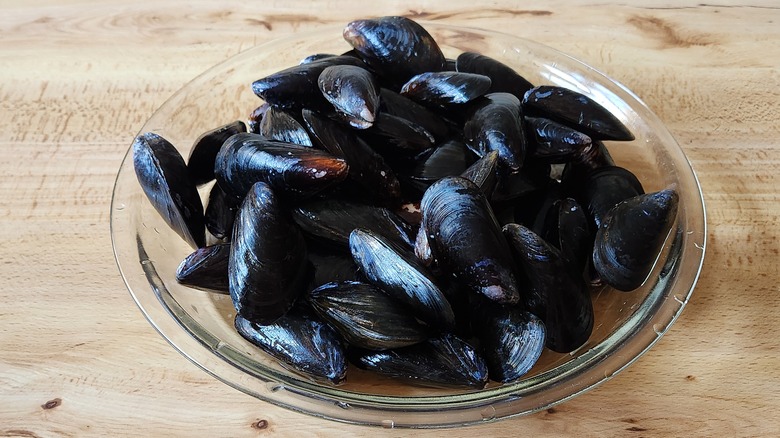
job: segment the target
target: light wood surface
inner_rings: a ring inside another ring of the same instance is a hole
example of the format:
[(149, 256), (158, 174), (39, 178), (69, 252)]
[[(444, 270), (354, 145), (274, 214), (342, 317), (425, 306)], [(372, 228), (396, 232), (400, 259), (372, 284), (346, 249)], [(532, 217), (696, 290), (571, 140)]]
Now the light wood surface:
[[(450, 0), (380, 2), (238, 1), (102, 1), (13, 0), (0, 2), (0, 282), (0, 436), (256, 436), (274, 433), (284, 436), (401, 435), (402, 431), (376, 430), (321, 420), (264, 403), (218, 382), (181, 356), (149, 325), (127, 292), (114, 263), (109, 235), (109, 204), (115, 174), (132, 138), (158, 105), (198, 73), (242, 50), (283, 35), (366, 16), (404, 14), (423, 19), (499, 30), (539, 41), (590, 63), (629, 87), (659, 115), (686, 152), (701, 181), (708, 211), (709, 238), (704, 269), (690, 304), (671, 331), (634, 365), (593, 391), (537, 415), (446, 432), (450, 436), (776, 436), (780, 431), (780, 308), (780, 232), (780, 6), (775, 0), (722, 6), (680, 0), (644, 7), (648, 2), (629, 0), (618, 3), (561, 1), (537, 2)], [(439, 436), (441, 431), (420, 431), (417, 436)]]

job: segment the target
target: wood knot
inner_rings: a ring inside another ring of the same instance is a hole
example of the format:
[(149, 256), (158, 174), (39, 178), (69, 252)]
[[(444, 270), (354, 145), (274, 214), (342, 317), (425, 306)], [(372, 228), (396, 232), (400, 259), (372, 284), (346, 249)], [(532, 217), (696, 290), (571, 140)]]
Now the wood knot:
[(268, 426), (268, 421), (264, 419), (260, 419), (252, 424), (252, 428), (260, 430), (266, 429)]
[(42, 409), (47, 410), (53, 409), (61, 405), (62, 401), (61, 398), (55, 398), (53, 399), (48, 401), (42, 405), (41, 406)]
[(710, 35), (683, 31), (681, 28), (670, 22), (657, 17), (647, 16), (633, 16), (628, 19), (628, 23), (634, 26), (646, 35), (654, 38), (661, 44), (662, 48), (688, 48), (694, 46), (707, 46), (715, 43)]

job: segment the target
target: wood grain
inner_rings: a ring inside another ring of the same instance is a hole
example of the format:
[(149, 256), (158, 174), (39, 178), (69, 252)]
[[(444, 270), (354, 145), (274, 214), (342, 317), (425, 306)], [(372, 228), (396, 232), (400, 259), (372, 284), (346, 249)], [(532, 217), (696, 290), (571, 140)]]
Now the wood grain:
[[(780, 9), (774, 0), (721, 6), (681, 0), (650, 7), (633, 0), (616, 3), (560, 1), (530, 4), (499, 0), (478, 7), (474, 1), (381, 2), (310, 1), (256, 2), (161, 1), (148, 3), (114, 0), (94, 4), (79, 1), (29, 0), (0, 2), (0, 261), (0, 416), (0, 436), (254, 436), (270, 434), (305, 436), (400, 435), (397, 431), (376, 430), (320, 420), (269, 405), (218, 382), (176, 353), (144, 319), (123, 285), (114, 263), (108, 229), (110, 196), (115, 174), (133, 136), (155, 109), (176, 90), (203, 70), (245, 49), (280, 36), (366, 16), (404, 14), (420, 19), (494, 29), (537, 40), (584, 60), (625, 84), (651, 107), (675, 135), (699, 175), (708, 209), (709, 239), (704, 270), (692, 300), (672, 330), (641, 360), (597, 389), (564, 404), (532, 416), (446, 432), (453, 436), (489, 435), (494, 436), (772, 436), (780, 429), (780, 364), (777, 329), (780, 324), (780, 239), (780, 176)], [(441, 432), (420, 430), (415, 436), (438, 436)]]

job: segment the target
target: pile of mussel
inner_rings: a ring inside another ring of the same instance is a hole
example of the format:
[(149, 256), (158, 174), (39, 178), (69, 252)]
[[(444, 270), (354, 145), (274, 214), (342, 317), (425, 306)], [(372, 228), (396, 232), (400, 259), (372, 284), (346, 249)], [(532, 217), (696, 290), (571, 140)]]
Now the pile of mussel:
[[(196, 250), (177, 268), (177, 281), (192, 287), (230, 294), (236, 309), (235, 327), (241, 335), (288, 366), (314, 379), (337, 384), (345, 380), (348, 364), (423, 385), (483, 388), (489, 380), (511, 383), (529, 371), (546, 347), (555, 352), (572, 352), (588, 341), (595, 321), (589, 289), (603, 283), (623, 292), (638, 288), (647, 278), (677, 215), (678, 194), (672, 189), (645, 194), (640, 182), (629, 170), (616, 166), (602, 141), (631, 141), (635, 137), (616, 117), (587, 96), (561, 87), (531, 84), (510, 67), (482, 54), (466, 52), (447, 60), (430, 34), (414, 21), (398, 16), (349, 22), (342, 34), (353, 49), (343, 54), (315, 54), (296, 65), (255, 81), (251, 87), (264, 102), (248, 116), (248, 123), (237, 121), (204, 133), (192, 147), (187, 163), (170, 142), (152, 132), (137, 136), (133, 146), (135, 171), (146, 196), (171, 227)], [(204, 211), (197, 187), (215, 180)]]

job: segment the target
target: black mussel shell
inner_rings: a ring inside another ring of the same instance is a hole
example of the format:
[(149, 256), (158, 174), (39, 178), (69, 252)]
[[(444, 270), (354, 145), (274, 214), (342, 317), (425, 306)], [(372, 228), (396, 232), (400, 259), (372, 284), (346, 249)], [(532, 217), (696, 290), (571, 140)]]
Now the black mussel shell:
[(456, 63), (457, 71), (485, 75), (491, 79), (491, 84), (489, 92), (504, 92), (512, 94), (519, 99), (522, 99), (526, 91), (534, 87), (533, 85), (517, 73), (510, 67), (494, 59), (487, 56), (472, 52), (465, 52), (458, 56)]
[(442, 72), (428, 72), (416, 75), (403, 85), (401, 94), (414, 100), (429, 106), (446, 108), (454, 104), (464, 104), (484, 95), (488, 92), (491, 82), (487, 76), (469, 73), (444, 71)]
[(350, 65), (362, 67), (364, 64), (357, 58), (350, 56), (336, 56), (324, 58), (285, 69), (258, 80), (252, 83), (252, 88), (255, 94), (273, 106), (285, 109), (296, 109), (309, 108), (326, 109), (331, 107), (322, 95), (318, 86), (318, 79), (323, 70), (333, 65)]
[(350, 348), (348, 352), (350, 361), (360, 368), (381, 374), (392, 378), (405, 380), (422, 386), (484, 388), (488, 380), (488, 371), (484, 361), (471, 345), (451, 334), (446, 334), (416, 345), (380, 352)]
[(491, 151), (484, 155), (465, 170), (461, 174), (460, 176), (471, 181), (482, 190), (482, 191), (489, 198), (495, 189), (498, 179), (497, 175), (498, 171), (499, 155), (497, 151)]
[(412, 100), (386, 88), (380, 88), (380, 112), (399, 117), (419, 125), (433, 136), (436, 141), (446, 137), (449, 131), (447, 123), (437, 114)]
[(222, 240), (230, 240), (234, 221), (241, 202), (241, 200), (225, 193), (218, 184), (214, 184), (210, 192), (205, 212), (205, 224), (208, 231), (216, 238)]
[(416, 344), (428, 339), (428, 329), (419, 323), (405, 305), (384, 293), (381, 289), (369, 284), (357, 282), (326, 283), (309, 293), (309, 301), (313, 309), (325, 320), (335, 327), (347, 342), (352, 346), (374, 350), (387, 350)]
[(522, 102), (523, 109), (529, 115), (544, 117), (548, 118), (577, 130), (596, 140), (630, 141), (635, 139), (634, 135), (613, 114), (590, 98), (580, 93), (562, 87), (546, 85), (533, 88), (526, 93)]
[(343, 32), (344, 39), (356, 50), (367, 65), (380, 74), (387, 80), (398, 85), (403, 84), (415, 75), (426, 72), (441, 71), (445, 65), (445, 59), (439, 47), (430, 34), (419, 24), (407, 18), (398, 16), (376, 18), (352, 21), (345, 28)]
[(197, 185), (202, 185), (214, 179), (214, 164), (218, 153), (224, 141), (235, 134), (247, 131), (246, 126), (242, 121), (236, 121), (204, 133), (195, 141), (187, 162), (187, 169), (190, 175), (191, 180)]
[(671, 188), (661, 191), (637, 196), (617, 204), (604, 218), (597, 232), (593, 250), (593, 265), (604, 282), (621, 291), (631, 291), (642, 285), (650, 273), (676, 217), (678, 202), (678, 193)]
[(322, 147), (338, 157), (342, 157), (350, 167), (349, 172), (350, 178), (365, 188), (369, 190), (371, 194), (381, 202), (392, 204), (397, 202), (401, 198), (400, 183), (392, 169), (387, 165), (384, 159), (362, 140), (351, 131), (324, 117), (308, 110), (303, 110), (303, 117), (308, 129), (315, 139)]
[(299, 65), (308, 64), (312, 62), (321, 60), (322, 59), (334, 57), (339, 55), (324, 53), (316, 53), (318, 54), (313, 54), (306, 57), (302, 59), (299, 63)]
[[(576, 159), (565, 164), (559, 177), (565, 188), (566, 192), (577, 198), (580, 203), (587, 206), (587, 198), (585, 200), (584, 189), (589, 183), (590, 174), (594, 174), (598, 173), (599, 169), (613, 167), (615, 164), (605, 145), (600, 141), (593, 141), (590, 145), (585, 147), (576, 158)], [(637, 181), (636, 185), (641, 188), (641, 184)], [(607, 173), (613, 172), (608, 169)]]
[(347, 364), (345, 352), (340, 338), (337, 332), (327, 324), (306, 313), (295, 309), (269, 325), (260, 325), (237, 314), (235, 320), (235, 326), (239, 334), (258, 347), (292, 369), (318, 381), (324, 381), (334, 384), (341, 384), (346, 379)]
[(522, 167), (525, 159), (526, 149), (526, 140), (521, 118), (522, 116), (520, 102), (515, 96), (507, 93), (491, 93), (478, 101), (474, 102), (473, 108), (464, 125), (463, 134), (467, 145), (476, 153), (481, 156), (493, 150), (498, 151), (501, 162), (512, 171), (516, 171)]
[(615, 163), (603, 142), (599, 141), (594, 141), (590, 146), (585, 148), (581, 151), (580, 155), (574, 163), (579, 166), (590, 170), (615, 165)]
[(324, 151), (289, 143), (269, 140), (257, 134), (244, 133), (235, 135), (226, 141), (217, 157), (215, 172), (218, 182), (223, 190), (236, 197), (243, 197), (254, 183), (261, 181), (267, 183), (283, 198), (305, 198), (334, 185), (347, 178), (348, 166), (344, 159), (336, 157)]
[(383, 290), (391, 297), (406, 304), (412, 314), (436, 330), (450, 330), (454, 328), (454, 313), (449, 303), (437, 285), (431, 273), (418, 262), (414, 255), (386, 239), (364, 229), (355, 229), (350, 236), (350, 248), (354, 261), (361, 269), (363, 274), (370, 282)]
[(350, 233), (356, 228), (364, 228), (393, 241), (408, 248), (413, 247), (411, 228), (400, 218), (396, 214), (385, 208), (367, 205), (354, 202), (336, 199), (311, 200), (296, 207), (292, 212), (293, 219), (304, 232), (323, 241), (345, 247), (349, 246)]
[(309, 147), (313, 145), (306, 129), (288, 112), (277, 108), (271, 107), (265, 113), (258, 127), (258, 133), (270, 140), (275, 140)]
[(507, 224), (503, 229), (514, 250), (516, 257), (531, 285), (531, 292), (526, 301), (529, 310), (543, 320), (547, 331), (546, 346), (556, 352), (564, 353), (573, 351), (583, 345), (588, 339), (592, 331), (594, 316), (591, 300), (586, 285), (582, 277), (572, 275), (559, 251), (523, 225)]
[(581, 187), (582, 193), (580, 203), (587, 208), (589, 214), (598, 228), (602, 222), (605, 215), (617, 204), (644, 192), (641, 184), (634, 174), (628, 170), (617, 166), (610, 166), (597, 169), (588, 173), (584, 183)]
[(466, 170), (472, 160), (473, 155), (461, 140), (452, 139), (434, 148), (430, 154), (427, 154), (420, 158), (408, 176), (415, 184), (419, 188), (423, 191), (431, 184), (444, 177), (459, 175)]
[(186, 257), (177, 268), (176, 275), (176, 280), (180, 283), (194, 288), (229, 294), (228, 273), (228, 269), (230, 249), (230, 244), (218, 244), (197, 249), (197, 250)]
[(236, 218), (231, 241), (231, 249), (229, 265), (229, 278), (230, 294), (236, 309), (241, 315), (259, 324), (270, 324), (287, 312), (307, 285), (308, 279), (307, 275), (309, 267), (305, 242), (302, 235), (279, 204), (279, 201), (269, 185), (259, 182), (253, 185), (243, 202)]
[(350, 65), (339, 65), (328, 67), (322, 71), (318, 79), (318, 86), (323, 95), (333, 106), (340, 117), (356, 129), (365, 129), (371, 127), (375, 120), (379, 105), (379, 90), (373, 75), (363, 68)]
[(433, 184), (425, 193), (421, 202), (421, 208), (423, 215), (423, 226), (427, 229), (428, 240), (434, 256), (442, 268), (453, 275), (474, 293), (480, 293), (493, 300), (504, 303), (518, 303), (519, 296), (509, 248), (490, 206), (480, 188), (470, 181), (460, 177), (446, 177)]
[[(377, 138), (377, 141), (389, 146), (391, 148), (399, 148), (403, 150), (418, 151), (432, 147), (435, 140), (432, 134), (420, 125), (416, 123), (403, 118), (386, 113), (379, 113), (372, 127), (361, 134), (369, 135)], [(373, 145), (375, 141), (369, 140)]]
[(271, 107), (271, 105), (267, 103), (263, 103), (263, 104), (254, 109), (250, 114), (247, 119), (247, 132), (259, 134), (260, 132), (260, 124), (265, 114)]
[(546, 328), (541, 319), (527, 311), (515, 306), (504, 306), (479, 300), (478, 303), (472, 303), (471, 314), (471, 323), (472, 329), (479, 341), (480, 349), (488, 368), (490, 379), (504, 383), (517, 380), (529, 371), (537, 361), (545, 347), (546, 337)]
[(547, 210), (545, 222), (540, 235), (549, 243), (559, 249), (562, 257), (566, 263), (572, 270), (573, 275), (581, 276), (587, 264), (592, 251), (593, 233), (591, 229), (587, 215), (583, 208), (573, 198), (564, 198), (554, 202), (551, 208)]
[(313, 272), (310, 290), (330, 282), (357, 281), (360, 279), (358, 268), (351, 256), (348, 252), (335, 251), (328, 248), (323, 248), (310, 243), (307, 246), (308, 257), (312, 267)]
[(548, 163), (562, 164), (578, 159), (587, 148), (591, 147), (592, 142), (590, 137), (580, 132), (561, 124), (545, 118), (525, 117), (526, 137), (532, 154), (535, 159)]
[(203, 206), (196, 188), (190, 177), (183, 158), (172, 144), (157, 134), (147, 132), (136, 137), (133, 143), (133, 160), (136, 176), (145, 194), (156, 210), (170, 227), (195, 249), (206, 245)]
[(566, 163), (561, 174), (560, 179), (566, 186), (570, 187), (569, 191), (575, 193), (585, 184), (589, 173), (605, 167), (610, 167), (615, 166), (615, 163), (603, 142), (599, 141), (592, 141), (592, 143), (581, 150), (574, 160)]

